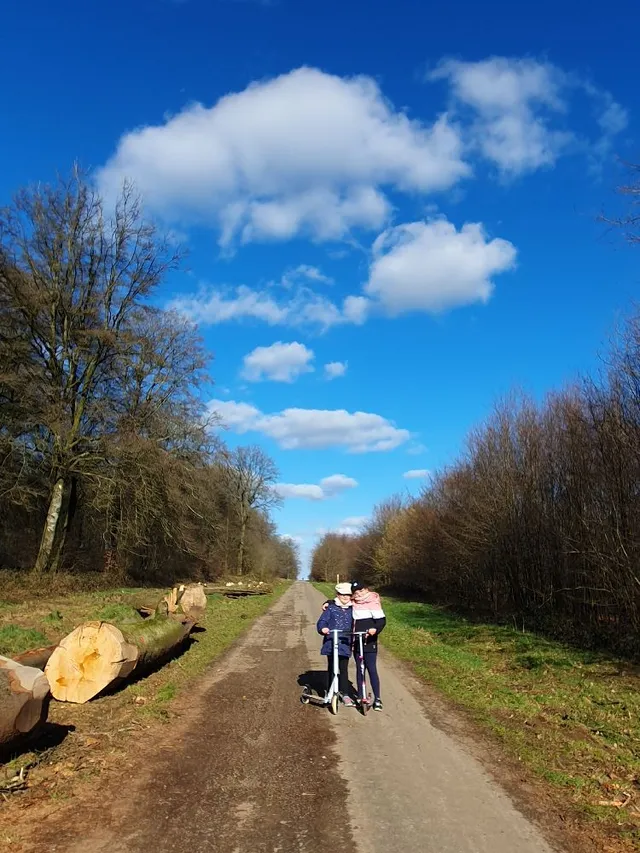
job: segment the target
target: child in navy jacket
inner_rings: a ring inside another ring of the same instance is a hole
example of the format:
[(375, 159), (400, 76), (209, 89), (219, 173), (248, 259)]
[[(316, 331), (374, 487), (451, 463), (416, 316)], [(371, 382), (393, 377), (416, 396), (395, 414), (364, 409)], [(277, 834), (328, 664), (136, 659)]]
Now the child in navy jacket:
[(352, 643), (351, 636), (353, 619), (351, 593), (351, 585), (347, 583), (338, 583), (335, 588), (337, 595), (323, 611), (317, 623), (317, 630), (323, 637), (321, 654), (328, 657), (328, 685), (330, 685), (333, 672), (333, 641), (331, 632), (336, 629), (347, 634), (339, 637), (338, 653), (339, 657), (339, 689), (343, 704), (348, 707), (355, 707), (350, 694), (351, 689), (348, 677), (348, 665), (351, 654)]

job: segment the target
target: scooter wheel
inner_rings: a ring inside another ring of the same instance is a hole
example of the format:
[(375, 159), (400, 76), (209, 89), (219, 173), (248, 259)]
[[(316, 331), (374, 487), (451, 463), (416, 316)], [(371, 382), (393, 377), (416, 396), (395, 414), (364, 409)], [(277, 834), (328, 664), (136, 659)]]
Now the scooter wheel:
[(308, 695), (303, 694), (300, 698), (301, 703), (305, 705), (309, 704), (310, 703), (310, 699)]
[(337, 715), (338, 711), (338, 708), (339, 700), (337, 695), (334, 695), (331, 700), (330, 705), (330, 709), (332, 714)]

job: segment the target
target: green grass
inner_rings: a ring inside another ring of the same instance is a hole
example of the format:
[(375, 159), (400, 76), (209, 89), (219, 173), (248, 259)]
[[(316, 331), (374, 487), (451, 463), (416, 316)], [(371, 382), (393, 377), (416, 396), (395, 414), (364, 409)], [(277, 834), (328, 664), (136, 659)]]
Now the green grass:
[(16, 625), (10, 624), (0, 625), (0, 654), (10, 657), (33, 648), (41, 647), (47, 644), (47, 637), (40, 631), (34, 628), (26, 628)]
[[(581, 814), (613, 828), (621, 835), (640, 841), (640, 681), (637, 671), (627, 662), (597, 652), (581, 650), (506, 626), (473, 623), (446, 610), (425, 604), (386, 597), (383, 601), (388, 624), (380, 642), (399, 658), (409, 663), (417, 674), (472, 715), (475, 721), (499, 739), (508, 753), (516, 757), (563, 794), (564, 801)], [(626, 809), (604, 804), (625, 801), (627, 793), (632, 796)], [(321, 584), (317, 586), (328, 595), (332, 588)]]

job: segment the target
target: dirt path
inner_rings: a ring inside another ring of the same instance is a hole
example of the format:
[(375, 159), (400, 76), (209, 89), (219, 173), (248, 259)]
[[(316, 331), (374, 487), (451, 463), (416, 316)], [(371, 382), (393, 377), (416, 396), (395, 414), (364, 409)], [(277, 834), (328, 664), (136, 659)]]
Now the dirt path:
[(336, 719), (321, 709), (299, 704), (298, 676), (322, 666), (314, 624), (322, 598), (309, 584), (297, 583), (256, 624), (250, 633), (202, 683), (197, 695), (184, 704), (181, 723), (163, 731), (164, 741), (147, 745), (134, 756), (119, 785), (75, 806), (73, 827), (54, 826), (41, 840), (45, 849), (73, 853), (165, 853), (188, 850), (217, 853), (310, 853), (319, 849), (355, 849), (361, 853), (418, 851), (441, 853), (550, 853), (550, 848), (463, 747), (431, 725), (418, 702), (385, 660), (380, 665), (386, 712), (366, 717), (343, 708)]

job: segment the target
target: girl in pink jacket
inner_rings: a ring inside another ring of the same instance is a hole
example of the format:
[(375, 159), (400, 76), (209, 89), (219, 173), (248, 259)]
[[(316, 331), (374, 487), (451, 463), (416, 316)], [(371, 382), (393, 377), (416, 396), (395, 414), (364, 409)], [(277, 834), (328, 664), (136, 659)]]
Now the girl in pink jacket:
[[(373, 711), (383, 711), (380, 689), (380, 682), (377, 667), (378, 638), (386, 624), (386, 619), (381, 603), (379, 595), (373, 591), (364, 583), (352, 582), (352, 589), (353, 596), (352, 601), (354, 625), (354, 632), (366, 632), (364, 647), (364, 662), (374, 696)], [(358, 689), (358, 695), (361, 695), (362, 677), (359, 666), (357, 667)]]

